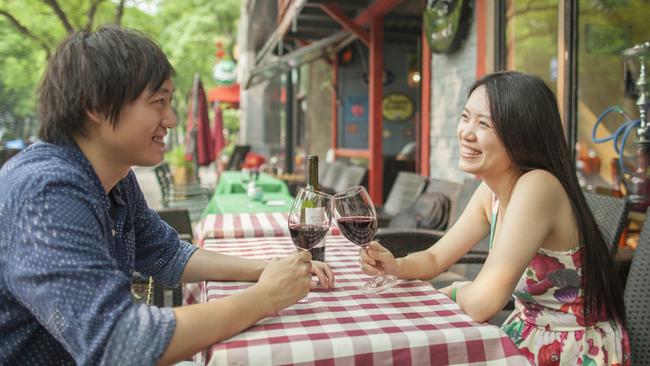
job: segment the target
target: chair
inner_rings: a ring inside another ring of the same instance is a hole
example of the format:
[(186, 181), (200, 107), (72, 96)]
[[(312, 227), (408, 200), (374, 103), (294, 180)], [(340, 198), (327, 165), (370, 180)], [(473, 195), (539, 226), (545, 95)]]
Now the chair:
[(650, 275), (650, 219), (650, 208), (646, 213), (646, 219), (642, 228), (635, 254), (634, 255), (628, 276), (624, 293), (625, 310), (627, 319), (627, 331), (630, 339), (631, 359), (631, 364), (636, 365), (646, 365), (650, 364), (650, 319), (647, 312), (650, 307), (650, 288), (647, 283), (647, 280)]
[(197, 221), (210, 200), (212, 193), (208, 188), (197, 185), (186, 185), (178, 186), (173, 183), (169, 166), (166, 162), (163, 162), (155, 167), (154, 170), (161, 192), (162, 204), (163, 208), (187, 208), (190, 212), (190, 216), (193, 221)]
[[(414, 229), (386, 228), (380, 228), (375, 235), (374, 239), (378, 241), (392, 253), (396, 257), (400, 257), (405, 256), (409, 253), (424, 250), (432, 245), (443, 236), (446, 230)], [(464, 180), (463, 184), (459, 185), (455, 183), (442, 181), (434, 179), (431, 180), (426, 192), (434, 192), (438, 189), (449, 197), (451, 202), (448, 227), (449, 227), (458, 219), (469, 202), (474, 192), (478, 187), (481, 181), (469, 178)], [(471, 252), (461, 259), (460, 263), (482, 263), (482, 254), (487, 254), (487, 244), (481, 242), (476, 246), (477, 252)]]
[(377, 218), (379, 226), (383, 227), (387, 225), (390, 219), (398, 213), (411, 205), (424, 189), (427, 181), (425, 177), (415, 173), (401, 171), (398, 174), (390, 190), (384, 206), (377, 211)]
[[(323, 178), (327, 175), (327, 171), (328, 171), (331, 164), (326, 161), (319, 161), (318, 172), (318, 176), (322, 178)], [(306, 174), (308, 174), (308, 171), (306, 171)]]
[[(167, 287), (151, 278), (145, 278), (136, 273), (133, 280), (134, 294), (136, 301), (144, 301), (151, 305), (161, 307), (165, 307), (165, 298), (168, 292), (171, 296), (171, 307), (182, 306), (182, 291), (181, 286), (171, 288)], [(180, 239), (191, 243), (193, 239), (192, 228), (189, 211), (186, 209), (162, 209), (157, 211), (162, 220), (178, 232)]]
[(590, 192), (584, 192), (585, 198), (606, 242), (610, 249), (612, 256), (615, 256), (621, 236), (627, 224), (630, 207), (630, 203), (626, 199), (603, 195)]
[(327, 191), (327, 190), (332, 191), (334, 188), (334, 186), (343, 172), (345, 165), (340, 162), (333, 162), (335, 163), (330, 163), (328, 168), (324, 176), (319, 177), (319, 184), (321, 189)]
[(250, 150), (250, 145), (236, 145), (229, 160), (227, 165), (226, 170), (240, 170), (247, 154)]
[(361, 185), (366, 175), (367, 169), (363, 167), (355, 165), (346, 165), (343, 170), (335, 184), (332, 190), (325, 192), (332, 194), (342, 191), (348, 188)]

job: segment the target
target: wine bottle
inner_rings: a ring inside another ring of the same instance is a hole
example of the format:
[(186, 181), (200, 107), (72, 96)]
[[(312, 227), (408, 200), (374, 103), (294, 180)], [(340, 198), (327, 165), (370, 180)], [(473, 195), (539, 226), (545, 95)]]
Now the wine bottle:
[[(306, 162), (306, 175), (307, 173), (306, 189), (319, 191), (320, 189), (318, 179), (318, 155), (309, 155)], [(314, 203), (306, 199), (303, 204), (303, 208), (310, 213), (303, 215), (306, 224), (320, 224), (319, 216), (323, 214), (322, 209), (316, 208)], [(325, 260), (325, 246), (326, 240), (324, 237), (317, 245), (310, 250), (313, 260), (324, 262)]]

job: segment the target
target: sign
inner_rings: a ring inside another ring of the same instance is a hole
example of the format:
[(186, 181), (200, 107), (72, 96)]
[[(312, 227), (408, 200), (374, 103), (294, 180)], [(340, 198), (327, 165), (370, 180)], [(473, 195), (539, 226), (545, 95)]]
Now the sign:
[(399, 93), (390, 93), (383, 97), (382, 104), (383, 118), (391, 122), (402, 122), (407, 120), (414, 114), (414, 103), (411, 98), (407, 95)]
[(213, 77), (219, 85), (229, 85), (234, 83), (236, 79), (236, 65), (233, 61), (227, 60), (222, 60), (215, 64), (212, 71)]
[(468, 30), (472, 15), (470, 10), (471, 6), (471, 0), (427, 0), (426, 8), (423, 17), (424, 29), (426, 38), (433, 53), (452, 53), (459, 47)]

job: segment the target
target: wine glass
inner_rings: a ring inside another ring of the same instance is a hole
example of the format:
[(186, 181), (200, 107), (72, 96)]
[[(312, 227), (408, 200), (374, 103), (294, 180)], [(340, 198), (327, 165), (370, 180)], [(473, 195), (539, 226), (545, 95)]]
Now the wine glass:
[[(308, 251), (314, 247), (324, 239), (330, 228), (332, 214), (331, 201), (332, 197), (325, 193), (311, 189), (301, 188), (295, 198), (289, 213), (288, 226), (291, 238), (298, 251)], [(298, 302), (306, 302), (306, 297), (304, 300)]]
[[(377, 229), (376, 211), (369, 195), (365, 188), (361, 186), (357, 186), (345, 190), (334, 195), (334, 205), (336, 218), (336, 222), (342, 234), (349, 240), (362, 248), (366, 248), (372, 240)], [(397, 277), (392, 275), (379, 275), (374, 277), (363, 285), (361, 289), (363, 293), (375, 293), (380, 292), (393, 286), (397, 280)]]
[(325, 193), (311, 189), (301, 188), (293, 202), (292, 206), (289, 213), (288, 224), (291, 239), (298, 250), (308, 251), (320, 242), (325, 236), (329, 230), (331, 222), (331, 196)]

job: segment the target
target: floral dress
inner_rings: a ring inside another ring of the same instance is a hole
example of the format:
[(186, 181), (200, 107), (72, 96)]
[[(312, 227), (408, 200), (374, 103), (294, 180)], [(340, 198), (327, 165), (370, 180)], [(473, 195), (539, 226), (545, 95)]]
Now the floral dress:
[[(627, 334), (619, 323), (605, 319), (587, 327), (583, 315), (583, 292), (581, 288), (582, 265), (580, 248), (562, 252), (548, 250), (540, 248), (526, 269), (518, 283), (513, 294), (515, 298), (515, 310), (503, 324), (502, 328), (532, 365), (629, 365), (629, 342)], [(491, 246), (498, 208), (498, 200), (493, 206), (493, 215), (490, 245)]]

